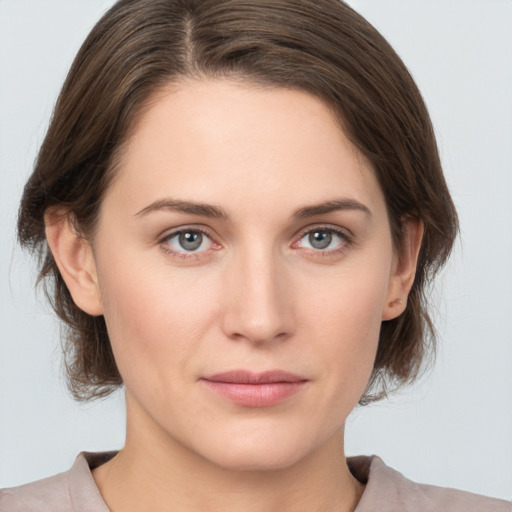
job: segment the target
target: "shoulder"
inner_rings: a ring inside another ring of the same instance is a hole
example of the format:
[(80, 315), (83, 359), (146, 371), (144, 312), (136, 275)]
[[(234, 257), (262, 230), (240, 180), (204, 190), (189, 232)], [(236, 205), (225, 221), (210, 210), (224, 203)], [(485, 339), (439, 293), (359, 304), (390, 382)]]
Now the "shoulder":
[(42, 505), (47, 509), (57, 512), (69, 510), (69, 492), (68, 471), (39, 481), (17, 487), (9, 488), (0, 490), (0, 512), (39, 511), (43, 510)]
[(84, 512), (92, 510), (99, 512), (108, 512), (108, 509), (103, 501), (92, 476), (91, 469), (112, 457), (112, 453), (96, 454), (81, 453), (77, 458), (71, 469), (60, 474), (31, 483), (15, 487), (0, 490), (0, 512)]
[(454, 489), (416, 483), (406, 478), (402, 474), (387, 466), (379, 457), (358, 457), (350, 458), (348, 462), (351, 470), (355, 477), (367, 484), (356, 512), (368, 512), (376, 510), (383, 512), (507, 512), (512, 512), (512, 505), (505, 501)]

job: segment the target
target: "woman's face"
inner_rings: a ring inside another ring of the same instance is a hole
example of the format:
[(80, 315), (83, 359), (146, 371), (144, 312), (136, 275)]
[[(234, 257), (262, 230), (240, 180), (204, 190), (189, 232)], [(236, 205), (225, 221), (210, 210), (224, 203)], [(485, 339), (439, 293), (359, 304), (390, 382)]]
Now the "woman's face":
[(284, 468), (342, 438), (344, 421), (365, 389), (376, 353), (381, 321), (398, 315), (394, 299), (399, 298), (399, 263), (394, 255), (384, 197), (374, 175), (340, 129), (323, 103), (304, 92), (284, 89), (267, 89), (225, 81), (196, 81), (161, 93), (139, 122), (120, 161), (119, 172), (105, 196), (94, 244), (94, 278), (101, 294), (97, 308), (105, 315), (115, 357), (126, 387), (128, 410), (128, 436), (151, 431), (163, 443), (193, 452), (218, 465), (231, 468)]

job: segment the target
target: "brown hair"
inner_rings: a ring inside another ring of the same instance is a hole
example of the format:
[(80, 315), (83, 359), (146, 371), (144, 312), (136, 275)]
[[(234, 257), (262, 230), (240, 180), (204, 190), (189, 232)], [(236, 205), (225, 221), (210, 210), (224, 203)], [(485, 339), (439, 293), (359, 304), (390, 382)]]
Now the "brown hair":
[(115, 164), (127, 136), (153, 95), (162, 87), (185, 78), (230, 77), (275, 86), (298, 88), (319, 97), (336, 113), (348, 137), (372, 165), (386, 198), (395, 247), (400, 248), (402, 220), (414, 217), (423, 221), (424, 235), (415, 279), (404, 314), (383, 324), (373, 373), (361, 403), (379, 399), (389, 389), (416, 379), (423, 360), (433, 346), (434, 332), (426, 307), (425, 287), (449, 255), (457, 230), (457, 216), (443, 176), (431, 122), (420, 93), (405, 66), (384, 38), (365, 20), (340, 0), (120, 0), (98, 22), (80, 49), (62, 89), (34, 170), (25, 188), (18, 218), (19, 241), (41, 255), (40, 280), (45, 279), (52, 304), (65, 326), (64, 343), (70, 388), (77, 400), (104, 396), (123, 383), (111, 350), (104, 318), (90, 316), (75, 306), (45, 240), (44, 213), (56, 204), (68, 210), (77, 230), (86, 237), (92, 237), (103, 195), (115, 172)]

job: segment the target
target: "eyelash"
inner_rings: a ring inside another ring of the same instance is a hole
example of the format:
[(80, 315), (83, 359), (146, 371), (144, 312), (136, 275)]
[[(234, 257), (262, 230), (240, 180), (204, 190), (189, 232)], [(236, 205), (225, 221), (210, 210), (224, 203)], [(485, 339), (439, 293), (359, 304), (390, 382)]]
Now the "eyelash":
[[(342, 241), (340, 247), (325, 250), (310, 248), (303, 248), (303, 250), (318, 257), (326, 258), (339, 256), (353, 245), (353, 237), (346, 232), (348, 231), (329, 225), (317, 225), (315, 226), (310, 226), (301, 231), (300, 235), (292, 245), (292, 248), (297, 247), (300, 241), (306, 236), (316, 232), (325, 232), (333, 234), (339, 237)], [(215, 247), (213, 251), (221, 246), (214, 242), (210, 232), (200, 227), (190, 226), (186, 227), (181, 227), (163, 236), (158, 240), (158, 244), (165, 253), (169, 254), (173, 257), (183, 260), (198, 260), (206, 251), (193, 252), (179, 251), (169, 248), (169, 241), (186, 232), (199, 233), (208, 238)]]
[(302, 248), (310, 254), (314, 254), (315, 257), (330, 258), (338, 257), (350, 248), (354, 243), (353, 236), (345, 230), (335, 226), (327, 225), (317, 225), (315, 226), (309, 226), (302, 231), (296, 242), (292, 243), (292, 247), (297, 245), (304, 237), (315, 232), (325, 232), (333, 234), (339, 237), (341, 241), (338, 248), (324, 250), (311, 248)]
[(184, 260), (196, 260), (200, 258), (201, 253), (206, 251), (196, 252), (177, 251), (169, 247), (168, 243), (172, 239), (184, 233), (190, 232), (191, 233), (199, 233), (211, 240), (212, 244), (221, 247), (214, 242), (210, 233), (206, 230), (199, 227), (189, 226), (190, 227), (178, 228), (171, 232), (166, 234), (158, 240), (158, 243), (164, 252), (176, 258)]

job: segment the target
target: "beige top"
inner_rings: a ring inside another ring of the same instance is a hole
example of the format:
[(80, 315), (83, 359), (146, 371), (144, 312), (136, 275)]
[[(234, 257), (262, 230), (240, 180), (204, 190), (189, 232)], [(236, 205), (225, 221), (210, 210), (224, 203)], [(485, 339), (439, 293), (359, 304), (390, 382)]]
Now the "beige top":
[[(361, 457), (348, 458), (348, 464), (351, 471), (358, 480), (367, 485), (355, 512), (512, 512), (512, 505), (505, 501), (456, 490), (414, 483), (388, 466), (378, 457)], [(110, 512), (103, 500), (90, 471), (115, 456), (115, 451), (105, 453), (81, 453), (77, 458), (72, 468), (65, 472), (33, 483), (13, 488), (0, 490), (0, 512)]]

